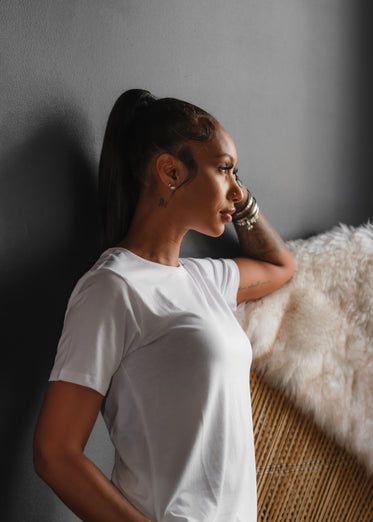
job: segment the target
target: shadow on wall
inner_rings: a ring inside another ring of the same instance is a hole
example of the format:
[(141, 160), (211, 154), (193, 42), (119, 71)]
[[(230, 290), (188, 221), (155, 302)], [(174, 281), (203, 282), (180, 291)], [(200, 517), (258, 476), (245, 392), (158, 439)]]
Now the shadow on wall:
[(358, 58), (358, 89), (357, 96), (359, 124), (358, 133), (358, 174), (359, 178), (361, 199), (358, 203), (360, 208), (361, 221), (368, 219), (373, 220), (373, 149), (372, 145), (373, 131), (373, 101), (372, 97), (373, 83), (373, 70), (372, 66), (373, 46), (373, 34), (371, 29), (373, 17), (373, 5), (370, 0), (359, 0), (358, 9), (358, 21), (356, 30), (358, 35), (359, 46), (357, 54)]
[[(32, 467), (32, 440), (35, 423), (54, 357), (68, 298), (77, 279), (95, 260), (99, 252), (99, 223), (95, 179), (92, 166), (83, 150), (75, 129), (65, 123), (62, 117), (45, 122), (28, 141), (10, 151), (0, 163), (0, 240), (2, 244), (0, 262), (0, 280), (2, 325), (1, 329), (2, 367), (1, 383), (2, 417), (1, 441), (2, 455), (2, 480), (6, 481), (1, 490), (4, 497), (0, 502), (3, 520), (18, 520), (15, 510), (24, 502), (33, 510), (39, 500), (44, 504), (41, 511), (48, 520), (48, 499)], [(30, 513), (30, 521), (38, 518)]]

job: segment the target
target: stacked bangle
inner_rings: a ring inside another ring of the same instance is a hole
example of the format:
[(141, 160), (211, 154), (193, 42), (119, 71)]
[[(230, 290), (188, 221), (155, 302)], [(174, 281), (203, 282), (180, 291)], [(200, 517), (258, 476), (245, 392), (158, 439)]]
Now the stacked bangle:
[(233, 223), (238, 226), (246, 226), (247, 230), (251, 230), (256, 222), (258, 218), (259, 212), (259, 207), (254, 196), (248, 191), (248, 196), (244, 208), (238, 212), (233, 215)]

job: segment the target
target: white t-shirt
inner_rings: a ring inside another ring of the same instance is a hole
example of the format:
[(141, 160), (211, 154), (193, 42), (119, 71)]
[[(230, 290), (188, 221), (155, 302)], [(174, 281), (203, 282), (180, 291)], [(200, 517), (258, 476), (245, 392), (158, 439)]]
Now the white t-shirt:
[(92, 268), (78, 282), (69, 301), (63, 330), (50, 380), (62, 380), (93, 388), (105, 396), (102, 412), (116, 451), (112, 481), (129, 501), (154, 522), (256, 522), (256, 479), (249, 381), (251, 347), (247, 337), (234, 316), (239, 278), (238, 267), (233, 260), (181, 259), (179, 267), (172, 267), (145, 260), (125, 249), (111, 248), (104, 253)]

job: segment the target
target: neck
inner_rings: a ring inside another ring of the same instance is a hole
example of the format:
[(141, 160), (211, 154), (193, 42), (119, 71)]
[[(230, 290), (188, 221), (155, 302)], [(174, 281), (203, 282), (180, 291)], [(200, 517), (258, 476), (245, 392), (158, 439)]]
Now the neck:
[(187, 230), (177, 226), (174, 214), (169, 208), (156, 207), (145, 201), (140, 201), (138, 205), (130, 226), (129, 230), (125, 237), (118, 245), (131, 251), (142, 258), (158, 263), (171, 266), (179, 266), (179, 255), (182, 240)]

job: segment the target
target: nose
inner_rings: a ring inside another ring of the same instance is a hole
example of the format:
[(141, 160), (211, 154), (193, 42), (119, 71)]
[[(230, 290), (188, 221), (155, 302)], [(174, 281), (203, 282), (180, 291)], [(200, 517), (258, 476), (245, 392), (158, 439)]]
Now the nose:
[(235, 176), (233, 177), (232, 178), (232, 182), (229, 191), (229, 195), (231, 200), (235, 203), (236, 203), (240, 202), (243, 198), (243, 192), (240, 185), (237, 180)]

